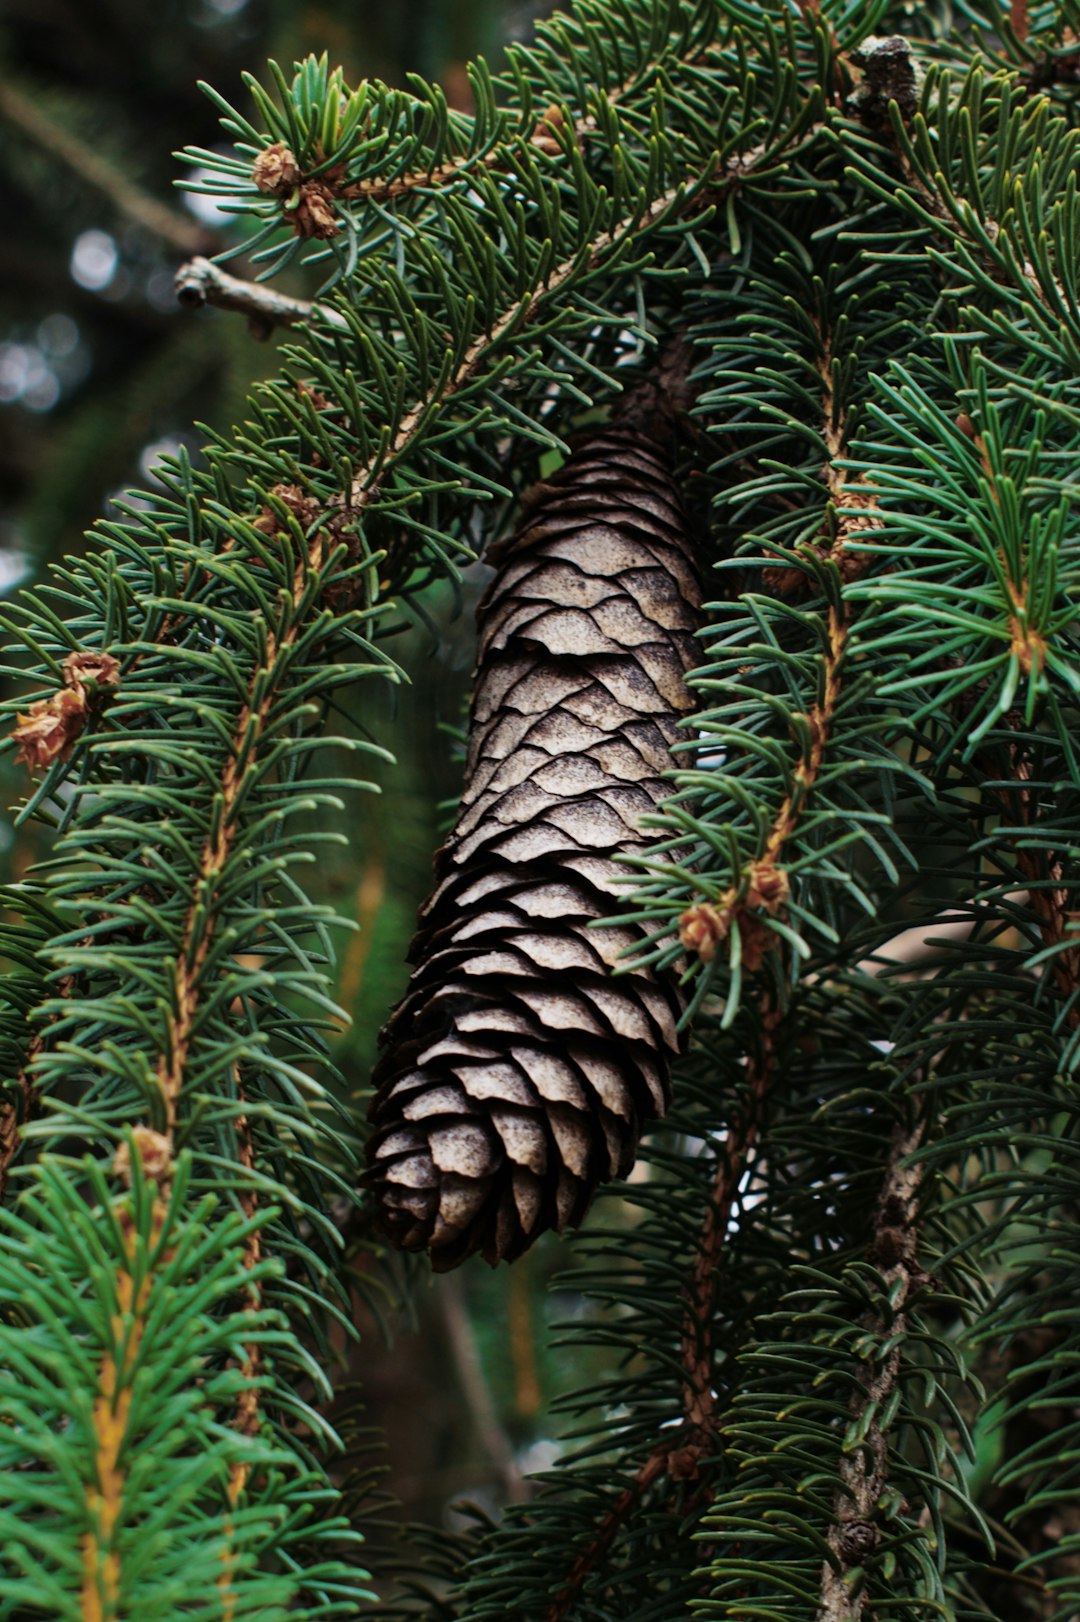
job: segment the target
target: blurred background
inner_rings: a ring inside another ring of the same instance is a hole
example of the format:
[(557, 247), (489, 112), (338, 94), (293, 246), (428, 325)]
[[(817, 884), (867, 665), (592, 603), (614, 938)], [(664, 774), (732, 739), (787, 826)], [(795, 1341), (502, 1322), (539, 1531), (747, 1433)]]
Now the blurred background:
[[(0, 21), (0, 176), (5, 224), (0, 251), (0, 597), (46, 574), (49, 564), (89, 543), (83, 532), (128, 487), (152, 488), (157, 457), (200, 440), (193, 421), (221, 428), (240, 418), (249, 386), (275, 369), (275, 345), (258, 342), (235, 314), (181, 311), (172, 290), (176, 267), (192, 254), (217, 252), (230, 240), (231, 222), (208, 200), (174, 190), (177, 147), (221, 143), (215, 111), (196, 86), (201, 78), (243, 107), (240, 73), (326, 49), (351, 82), (373, 75), (400, 82), (409, 70), (440, 79), (455, 104), (466, 105), (465, 59), (481, 51), (497, 64), (505, 41), (526, 38), (546, 5), (513, 0), (311, 0), (63, 0), (7, 0)], [(348, 1361), (364, 1377), (367, 1417), (387, 1430), (393, 1489), (407, 1517), (451, 1525), (461, 1494), (491, 1508), (522, 1494), (521, 1476), (554, 1460), (551, 1399), (589, 1371), (565, 1368), (545, 1345), (549, 1325), (584, 1310), (575, 1293), (548, 1288), (566, 1253), (551, 1239), (512, 1269), (489, 1274), (480, 1264), (435, 1283), (418, 1271), (413, 1324), (363, 1322), (364, 1349)], [(396, 770), (379, 770), (385, 792), (356, 801), (341, 821), (349, 842), (319, 874), (324, 897), (361, 928), (343, 940), (337, 998), (354, 1020), (336, 1036), (334, 1057), (353, 1096), (366, 1086), (377, 1030), (405, 984), (405, 949), (459, 771), (452, 729), (461, 725), (472, 655), (469, 592), (463, 605), (445, 592), (430, 603), (431, 625), (407, 627), (391, 650), (414, 676), (409, 689), (372, 684), (362, 724), (399, 758)], [(26, 790), (25, 776), (7, 754), (0, 766), (0, 875), (21, 878), (44, 851), (41, 828), (14, 833), (8, 809)]]

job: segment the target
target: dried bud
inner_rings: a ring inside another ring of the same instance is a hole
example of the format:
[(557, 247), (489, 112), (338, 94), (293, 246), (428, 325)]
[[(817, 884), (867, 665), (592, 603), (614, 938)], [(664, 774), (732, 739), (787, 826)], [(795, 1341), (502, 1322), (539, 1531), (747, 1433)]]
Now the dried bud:
[(316, 411), (323, 411), (331, 409), (331, 402), (322, 392), (302, 379), (296, 379), (296, 385), (297, 393), (303, 398), (309, 399)]
[(837, 504), (836, 512), (837, 540), (840, 545), (862, 534), (884, 529), (884, 522), (879, 514), (877, 492), (859, 481), (844, 486)]
[(294, 232), (300, 237), (327, 240), (339, 235), (342, 228), (335, 215), (333, 205), (333, 196), (328, 187), (317, 181), (308, 181), (301, 189), (298, 203), (288, 216), (292, 222)]
[(710, 903), (703, 902), (694, 904), (683, 913), (680, 919), (679, 938), (685, 950), (694, 952), (705, 963), (710, 963), (714, 958), (717, 946), (727, 938), (730, 926), (730, 908), (719, 909)]
[(886, 1271), (913, 1260), (917, 1250), (917, 1240), (915, 1235), (908, 1230), (887, 1227), (879, 1230), (871, 1247), (871, 1255), (873, 1260)]
[(912, 1211), (909, 1201), (905, 1200), (899, 1193), (891, 1192), (881, 1200), (879, 1211), (880, 1219), (886, 1224), (898, 1227), (910, 1225), (912, 1218)]
[[(172, 1168), (171, 1140), (166, 1136), (140, 1124), (132, 1128), (132, 1135), (144, 1176), (160, 1186), (169, 1180)], [(129, 1143), (125, 1139), (117, 1148), (113, 1162), (113, 1174), (130, 1189), (132, 1181), (131, 1157)]]
[(117, 687), (120, 679), (120, 663), (113, 655), (92, 649), (69, 654), (63, 662), (63, 671), (68, 687), (81, 691), (89, 684), (91, 690)]
[(795, 567), (775, 565), (762, 570), (761, 581), (765, 590), (777, 596), (786, 598), (807, 594), (812, 586), (812, 579), (806, 572)]
[(955, 426), (965, 437), (974, 442), (977, 438), (977, 431), (973, 421), (967, 413), (959, 412), (955, 419)]
[[(306, 495), (299, 486), (280, 484), (273, 487), (270, 493), (275, 497), (295, 516), (301, 527), (307, 530), (317, 519), (321, 510), (320, 503), (313, 497)], [(253, 527), (261, 533), (271, 535), (279, 533), (283, 527), (281, 517), (269, 506), (264, 506), (259, 515), (254, 521)]]
[(785, 870), (767, 859), (751, 865), (748, 871), (748, 887), (744, 901), (748, 907), (763, 907), (770, 916), (775, 916), (786, 901), (789, 894), (789, 884)]
[[(864, 577), (870, 570), (875, 561), (874, 554), (864, 551), (849, 550), (841, 543), (832, 558), (838, 569), (842, 580), (846, 584), (850, 584)], [(880, 524), (865, 526), (868, 528), (881, 527)]]
[(531, 135), (531, 144), (548, 155), (557, 155), (565, 149), (561, 134), (568, 123), (564, 109), (557, 104), (550, 104), (542, 114)]
[(278, 142), (267, 148), (255, 158), (252, 168), (252, 177), (257, 188), (264, 193), (286, 198), (298, 185), (301, 178), (301, 170), (293, 153), (284, 142)]
[(703, 1449), (699, 1443), (691, 1443), (685, 1447), (674, 1451), (668, 1456), (667, 1469), (669, 1477), (676, 1481), (697, 1481), (700, 1477), (700, 1465)]
[(27, 714), (19, 714), (13, 735), (19, 746), (15, 759), (26, 764), (31, 770), (48, 768), (56, 759), (64, 759), (83, 730), (88, 709), (86, 690), (81, 687), (60, 689), (49, 698), (32, 703)]

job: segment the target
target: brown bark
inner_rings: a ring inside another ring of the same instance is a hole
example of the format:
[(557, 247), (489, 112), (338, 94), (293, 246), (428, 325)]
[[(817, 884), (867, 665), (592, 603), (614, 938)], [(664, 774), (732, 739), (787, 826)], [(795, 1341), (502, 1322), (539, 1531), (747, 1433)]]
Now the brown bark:
[(649, 846), (642, 820), (666, 796), (678, 719), (692, 708), (684, 678), (691, 663), (699, 597), (690, 536), (667, 458), (644, 430), (624, 424), (600, 431), (534, 494), (479, 611), (479, 654), (471, 717), (466, 786), (456, 827), (436, 860), (436, 889), (422, 911), (410, 958), (415, 966), (408, 993), (391, 1018), (375, 1077), (369, 1174), (387, 1235), (404, 1249), (431, 1248), (435, 1267), (445, 1270), (478, 1249), (491, 1263), (519, 1255), (543, 1229), (579, 1223), (599, 1182), (630, 1170), (645, 1121), (665, 1110), (681, 999), (673, 978), (643, 968), (612, 978), (619, 954), (643, 941), (642, 925), (589, 927), (619, 912), (627, 870), (616, 859)]

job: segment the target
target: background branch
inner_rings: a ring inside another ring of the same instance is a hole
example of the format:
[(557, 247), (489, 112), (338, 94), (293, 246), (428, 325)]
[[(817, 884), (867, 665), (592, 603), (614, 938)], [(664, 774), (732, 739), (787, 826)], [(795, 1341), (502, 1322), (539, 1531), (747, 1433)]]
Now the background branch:
[(182, 253), (193, 254), (204, 252), (215, 241), (213, 232), (146, 193), (106, 157), (53, 121), (36, 102), (5, 78), (0, 77), (0, 116), (64, 165), (83, 182), (104, 196), (118, 212)]

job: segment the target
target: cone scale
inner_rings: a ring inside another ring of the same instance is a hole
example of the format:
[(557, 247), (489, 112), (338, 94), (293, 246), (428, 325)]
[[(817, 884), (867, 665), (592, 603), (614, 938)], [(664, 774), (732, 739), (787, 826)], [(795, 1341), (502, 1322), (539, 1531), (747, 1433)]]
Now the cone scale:
[(436, 889), (420, 911), (408, 991), (388, 1021), (374, 1078), (368, 1176), (386, 1237), (404, 1250), (429, 1249), (436, 1270), (449, 1269), (477, 1250), (491, 1263), (517, 1257), (545, 1229), (579, 1224), (599, 1183), (630, 1171), (645, 1122), (666, 1110), (682, 999), (673, 977), (644, 968), (612, 977), (619, 955), (643, 939), (640, 925), (594, 926), (625, 908), (627, 868), (615, 858), (647, 849), (652, 835), (640, 820), (666, 796), (678, 721), (693, 708), (684, 678), (693, 661), (700, 597), (691, 538), (665, 449), (638, 428), (614, 425), (593, 435), (550, 480), (533, 491), (478, 612), (478, 658), (469, 725), (466, 783), (455, 828), (435, 860)]

